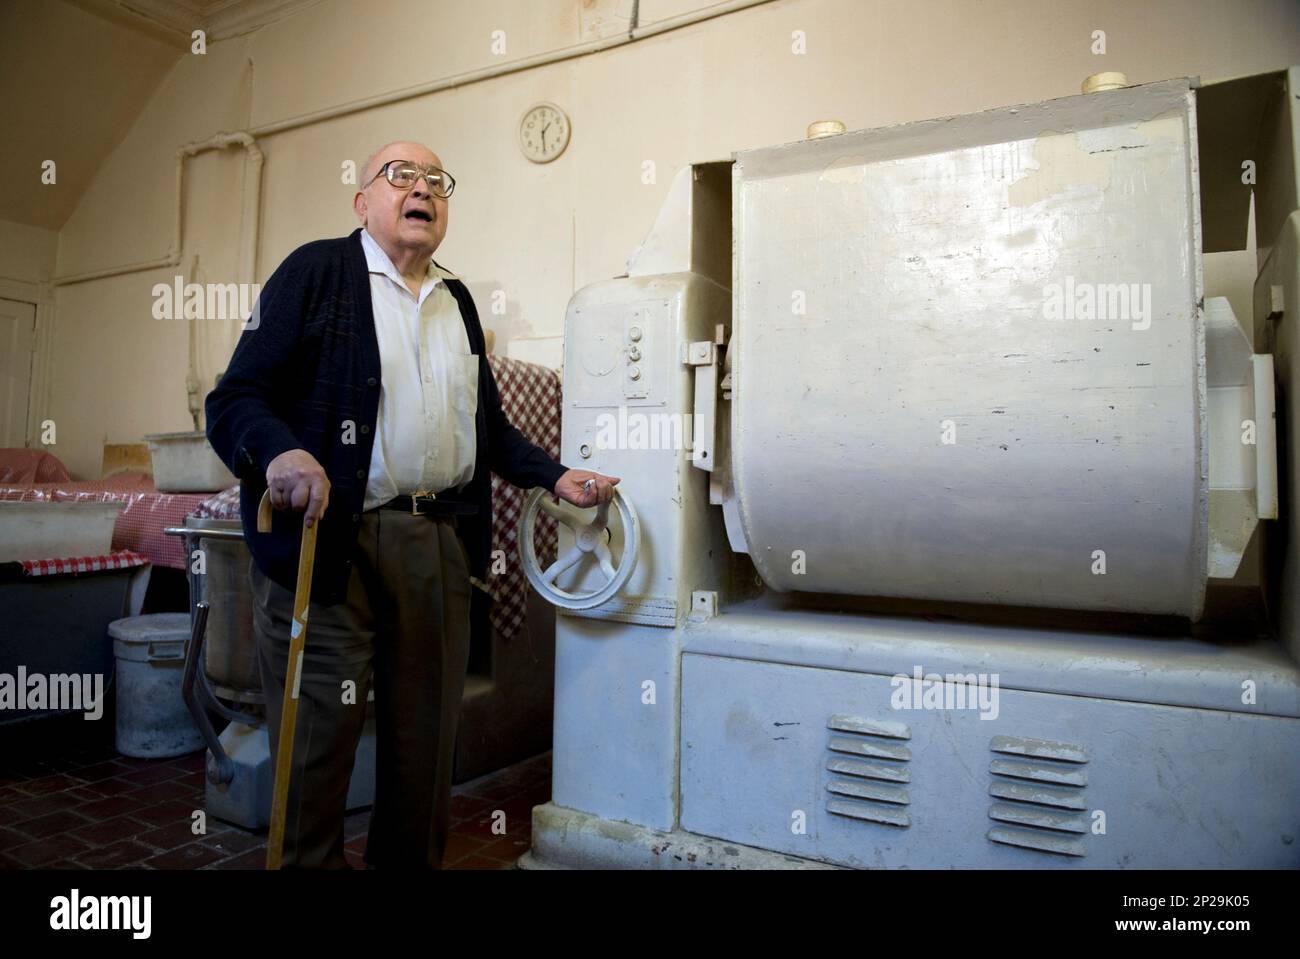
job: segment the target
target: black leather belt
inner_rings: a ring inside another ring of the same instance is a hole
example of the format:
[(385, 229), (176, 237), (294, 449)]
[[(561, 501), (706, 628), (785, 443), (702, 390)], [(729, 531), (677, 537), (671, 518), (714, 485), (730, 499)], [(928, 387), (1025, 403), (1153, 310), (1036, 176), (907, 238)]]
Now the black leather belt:
[(412, 495), (400, 495), (383, 504), (381, 508), (399, 510), (415, 515), (425, 515), (434, 517), (475, 515), (479, 510), (476, 504), (460, 500), (440, 498), (434, 493)]

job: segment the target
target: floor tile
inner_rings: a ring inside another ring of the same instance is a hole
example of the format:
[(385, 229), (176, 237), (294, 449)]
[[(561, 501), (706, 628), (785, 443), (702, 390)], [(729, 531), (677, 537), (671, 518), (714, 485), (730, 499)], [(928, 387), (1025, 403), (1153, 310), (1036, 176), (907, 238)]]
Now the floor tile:
[(512, 863), (529, 850), (531, 843), (529, 836), (521, 837), (504, 837), (482, 849), (482, 855), (492, 858)]
[(266, 863), (266, 854), (264, 849), (260, 848), (252, 850), (229, 859), (224, 859), (201, 868), (212, 870), (264, 870)]
[(132, 814), (134, 818), (158, 826), (168, 826), (182, 821), (187, 825), (193, 821), (192, 814), (204, 806), (199, 796), (193, 802), (171, 801), (154, 804), (146, 804)]
[(20, 791), (30, 796), (43, 796), (83, 785), (86, 781), (60, 773), (26, 781), (16, 786)]
[[(62, 719), (61, 726), (44, 724), (35, 735), (9, 736), (0, 728), (0, 868), (263, 869), (265, 860), (265, 834), (211, 820), (208, 836), (194, 836), (192, 813), (204, 809), (204, 752), (160, 760), (117, 755), (111, 729), (88, 730)], [(504, 869), (528, 846), (531, 829), (531, 808), (550, 797), (551, 756), (547, 753), (453, 788), (451, 814), (453, 825), (444, 862), (457, 868)], [(362, 867), (371, 813), (368, 809), (352, 813), (345, 819), (346, 853), (350, 866)], [(507, 835), (493, 834), (491, 813), (499, 809), (506, 814)]]
[(132, 866), (156, 855), (157, 851), (150, 847), (131, 840), (127, 840), (87, 851), (78, 855), (75, 859), (84, 866), (95, 869), (111, 869)]
[(110, 819), (142, 809), (146, 804), (127, 796), (108, 796), (93, 801), (81, 803), (74, 808), (75, 813), (93, 820), (103, 820)]
[(449, 868), (455, 870), (498, 870), (510, 868), (510, 864), (475, 854), (461, 860)]
[(196, 869), (224, 858), (219, 851), (198, 843), (192, 843), (169, 851), (144, 861), (144, 864), (156, 869)]
[(453, 831), (449, 836), (443, 859), (444, 865), (453, 863), (464, 857), (482, 851), (488, 844), (481, 840)]
[(112, 778), (132, 769), (124, 763), (116, 761), (108, 761), (85, 766), (78, 768), (77, 777), (92, 784), (100, 780)]
[(68, 834), (94, 846), (107, 845), (117, 841), (127, 839), (152, 830), (157, 827), (139, 821), (127, 816), (119, 816), (114, 818), (93, 822), (78, 828), (69, 830)]
[(146, 766), (131, 770), (116, 778), (142, 786), (145, 786), (174, 779), (183, 773), (173, 767), (166, 765), (157, 765), (155, 766)]
[(177, 822), (138, 834), (136, 840), (164, 851), (171, 850), (200, 839), (192, 831), (192, 821), (187, 819), (182, 822)]
[(89, 848), (85, 843), (67, 835), (60, 835), (28, 843), (8, 850), (3, 855), (8, 859), (18, 864), (20, 868), (42, 867), (46, 864), (67, 858), (73, 857)]
[(226, 855), (238, 855), (253, 849), (265, 850), (266, 835), (258, 834), (235, 828), (227, 828), (222, 832), (204, 837), (201, 841)]
[(27, 820), (55, 812), (73, 810), (82, 803), (77, 798), (64, 794), (56, 793), (41, 797), (29, 797), (9, 803), (0, 808), (0, 817), (8, 826), (15, 826)]
[(24, 821), (16, 826), (16, 830), (32, 839), (45, 839), (70, 830), (86, 824), (88, 820), (70, 811), (60, 811)]

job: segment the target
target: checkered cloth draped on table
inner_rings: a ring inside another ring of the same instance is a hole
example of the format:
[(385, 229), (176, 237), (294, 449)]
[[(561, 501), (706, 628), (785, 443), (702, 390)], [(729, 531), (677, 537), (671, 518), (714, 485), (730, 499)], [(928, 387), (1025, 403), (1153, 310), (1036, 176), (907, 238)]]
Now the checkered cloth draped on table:
[[(502, 407), (508, 418), (530, 440), (556, 459), (560, 458), (562, 392), (561, 378), (554, 369), (489, 353), (489, 363), (500, 394)], [(490, 614), (491, 623), (505, 639), (514, 638), (524, 622), (529, 588), (519, 557), (518, 536), (525, 492), (494, 475), (492, 479), (493, 523), (492, 551), (504, 551), (505, 573), (492, 573), (493, 562), (490, 556), (487, 574), (487, 590), (494, 600)], [(557, 549), (557, 524), (543, 512), (538, 518), (535, 531), (535, 552), (544, 569), (553, 559)]]
[(189, 516), (197, 518), (239, 520), (241, 516), (240, 507), (240, 484), (235, 484), (222, 492), (203, 501)]
[(103, 555), (52, 559), (28, 560), (20, 561), (25, 575), (32, 577), (94, 572), (105, 570), (126, 569), (142, 566), (150, 561), (144, 557), (127, 549)]

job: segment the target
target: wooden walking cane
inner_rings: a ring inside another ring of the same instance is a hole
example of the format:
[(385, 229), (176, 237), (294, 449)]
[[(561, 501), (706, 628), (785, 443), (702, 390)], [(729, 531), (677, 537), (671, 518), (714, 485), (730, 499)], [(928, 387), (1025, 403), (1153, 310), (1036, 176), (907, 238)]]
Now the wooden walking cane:
[[(310, 527), (304, 521), (295, 594), (290, 646), (277, 749), (267, 853), (267, 870), (277, 870), (281, 867), (287, 805), (291, 774), (301, 679), (319, 517)], [(260, 500), (257, 519), (257, 530), (262, 533), (271, 532), (272, 510), (269, 489)]]

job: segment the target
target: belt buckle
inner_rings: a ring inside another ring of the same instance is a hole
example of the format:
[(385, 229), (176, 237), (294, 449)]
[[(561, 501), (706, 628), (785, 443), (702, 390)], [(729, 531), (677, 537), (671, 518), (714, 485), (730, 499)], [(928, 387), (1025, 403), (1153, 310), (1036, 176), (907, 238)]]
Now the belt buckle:
[(427, 489), (423, 489), (415, 491), (411, 496), (411, 515), (416, 516), (420, 515), (418, 507), (420, 499), (424, 498), (436, 500), (436, 495), (434, 491)]

